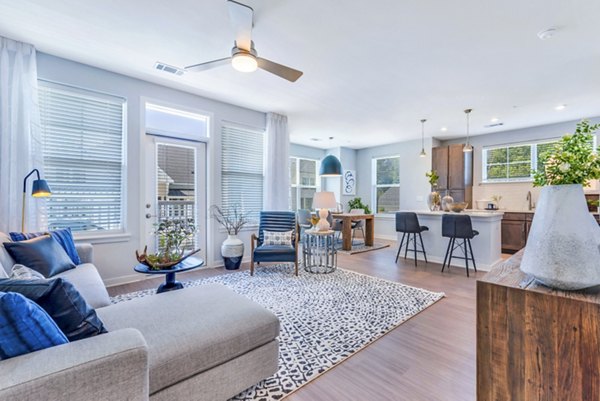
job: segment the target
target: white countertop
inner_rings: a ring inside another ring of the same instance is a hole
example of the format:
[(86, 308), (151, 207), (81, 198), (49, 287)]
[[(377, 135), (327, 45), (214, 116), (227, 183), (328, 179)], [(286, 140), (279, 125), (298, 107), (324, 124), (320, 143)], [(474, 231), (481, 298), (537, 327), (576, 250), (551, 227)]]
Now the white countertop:
[(441, 216), (445, 214), (461, 214), (468, 215), (472, 217), (486, 218), (499, 217), (503, 216), (504, 212), (503, 210), (498, 210), (492, 211), (467, 209), (462, 212), (458, 213), (454, 212), (436, 211), (422, 210), (418, 210), (414, 211), (417, 215), (430, 216)]

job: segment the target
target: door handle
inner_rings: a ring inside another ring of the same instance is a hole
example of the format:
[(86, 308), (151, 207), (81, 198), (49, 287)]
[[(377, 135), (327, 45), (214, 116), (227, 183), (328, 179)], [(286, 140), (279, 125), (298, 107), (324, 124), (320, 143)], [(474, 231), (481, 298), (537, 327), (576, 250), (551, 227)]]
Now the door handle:
[(156, 216), (151, 215), (153, 214), (148, 213), (145, 215), (146, 219), (151, 219), (151, 218)]

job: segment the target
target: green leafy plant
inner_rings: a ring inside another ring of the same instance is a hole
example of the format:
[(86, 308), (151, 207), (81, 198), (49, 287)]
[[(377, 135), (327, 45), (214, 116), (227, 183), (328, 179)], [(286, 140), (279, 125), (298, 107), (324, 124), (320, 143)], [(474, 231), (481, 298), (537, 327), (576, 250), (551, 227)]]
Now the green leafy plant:
[(192, 240), (194, 235), (197, 231), (193, 219), (165, 219), (154, 225), (155, 227), (153, 234), (157, 236), (159, 250), (157, 253), (147, 254), (147, 245), (141, 254), (136, 249), (136, 257), (139, 262), (145, 264), (152, 270), (170, 269), (182, 260), (200, 251), (200, 249), (193, 250), (184, 256), (187, 241)]
[(587, 185), (591, 179), (600, 179), (600, 158), (593, 148), (593, 133), (600, 128), (600, 124), (591, 125), (586, 119), (578, 123), (574, 134), (564, 136), (548, 151), (543, 155), (544, 163), (544, 168), (534, 172), (534, 186), (578, 184)]
[(440, 177), (439, 176), (435, 170), (430, 170), (432, 171), (429, 171), (425, 174), (428, 179), (429, 183), (432, 187), (437, 187), (438, 183)]
[(348, 207), (350, 210), (353, 209), (364, 209), (365, 214), (371, 214), (371, 211), (368, 205), (363, 203), (360, 197), (356, 197), (348, 202)]
[(158, 254), (149, 256), (157, 259), (162, 263), (180, 259), (183, 255), (184, 251), (184, 245), (186, 241), (191, 240), (196, 232), (196, 228), (193, 219), (165, 219), (156, 224), (153, 234), (157, 235), (159, 248), (161, 250)]

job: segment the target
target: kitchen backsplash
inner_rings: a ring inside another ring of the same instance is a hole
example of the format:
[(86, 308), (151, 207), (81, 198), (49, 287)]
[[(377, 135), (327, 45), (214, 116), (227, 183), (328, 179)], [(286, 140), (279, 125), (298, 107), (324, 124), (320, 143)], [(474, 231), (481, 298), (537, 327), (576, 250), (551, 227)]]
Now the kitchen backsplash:
[[(496, 184), (490, 183), (475, 185), (473, 187), (473, 197), (475, 208), (477, 205), (475, 201), (480, 200), (490, 200), (494, 195), (498, 195), (502, 196), (499, 206), (502, 209), (520, 211), (524, 211), (528, 210), (528, 205), (527, 194), (530, 190), (532, 194), (532, 203), (537, 204), (541, 189), (539, 186), (534, 188), (532, 182), (524, 182), (522, 183), (500, 183)], [(590, 187), (586, 188), (586, 192), (597, 192), (599, 187), (598, 181), (594, 181)]]

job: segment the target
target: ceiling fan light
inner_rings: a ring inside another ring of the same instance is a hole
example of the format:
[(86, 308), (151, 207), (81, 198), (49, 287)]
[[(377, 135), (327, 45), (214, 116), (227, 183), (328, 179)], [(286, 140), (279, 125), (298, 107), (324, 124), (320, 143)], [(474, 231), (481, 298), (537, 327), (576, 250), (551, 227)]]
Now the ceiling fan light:
[(256, 71), (257, 67), (258, 67), (256, 58), (252, 54), (246, 53), (237, 53), (232, 56), (232, 65), (235, 70), (242, 72), (252, 72)]

